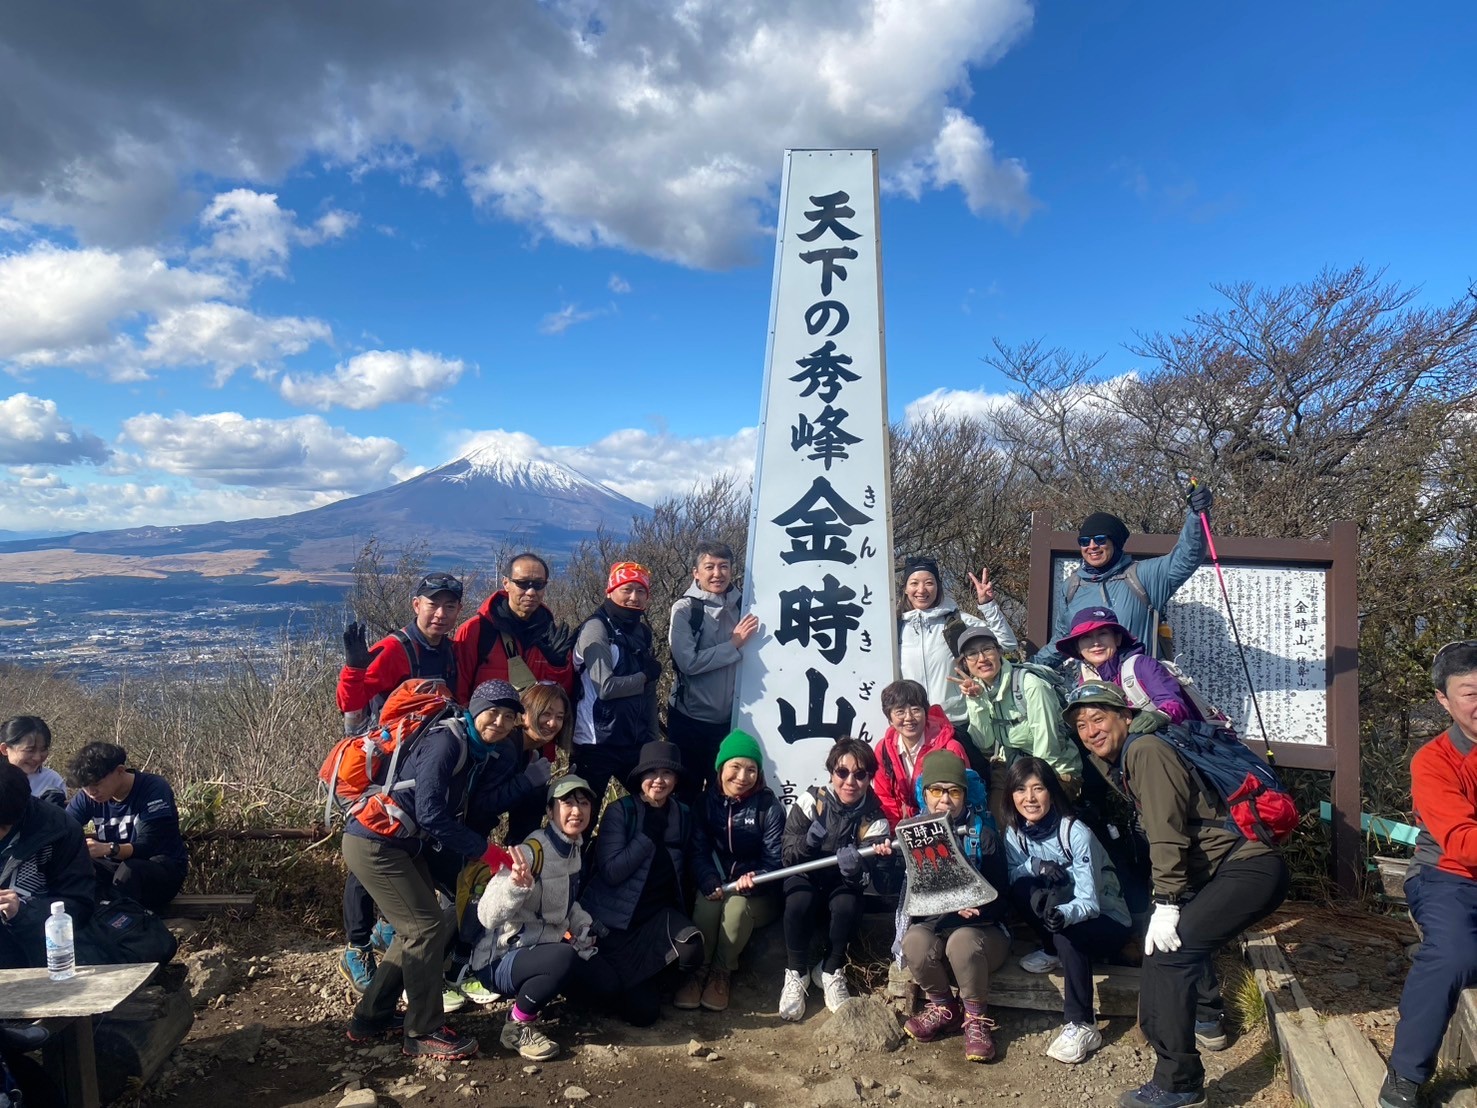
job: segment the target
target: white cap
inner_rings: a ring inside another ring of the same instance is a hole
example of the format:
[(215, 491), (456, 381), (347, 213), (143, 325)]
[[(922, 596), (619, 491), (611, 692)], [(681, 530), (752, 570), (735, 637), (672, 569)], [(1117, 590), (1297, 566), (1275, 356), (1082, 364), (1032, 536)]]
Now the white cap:
[(58, 915), (65, 914), (66, 908), (65, 903), (61, 901), (57, 901), (51, 903), (51, 915)]

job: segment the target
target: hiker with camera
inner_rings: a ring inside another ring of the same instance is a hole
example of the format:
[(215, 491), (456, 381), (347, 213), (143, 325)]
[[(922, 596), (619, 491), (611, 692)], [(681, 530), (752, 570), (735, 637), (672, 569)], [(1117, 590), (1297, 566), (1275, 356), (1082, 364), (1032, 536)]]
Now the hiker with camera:
[(1421, 941), (1404, 985), (1388, 1074), (1379, 1094), (1380, 1108), (1414, 1108), (1419, 1086), (1432, 1075), (1438, 1053), (1462, 991), (1477, 984), (1477, 640), (1450, 643), (1435, 654), (1431, 672), (1436, 698), (1451, 720), (1451, 727), (1416, 751), (1411, 764), (1412, 800), (1421, 832), (1405, 887), (1408, 909), (1421, 931)]
[(734, 582), (732, 547), (725, 543), (708, 540), (697, 545), (692, 584), (672, 606), (669, 628), (670, 655), (675, 678), (668, 703), (667, 737), (681, 749), (684, 763), (690, 770), (679, 786), (679, 797), (696, 810), (709, 783), (714, 780), (714, 763), (720, 745), (729, 732), (738, 668), (744, 648), (760, 628), (756, 615), (739, 615), (741, 592)]
[(1147, 843), (1152, 872), (1153, 911), (1147, 929), (1140, 995), (1141, 1028), (1158, 1057), (1152, 1080), (1120, 1096), (1119, 1108), (1188, 1108), (1205, 1104), (1204, 1072), (1196, 1044), (1218, 1050), (1226, 1046), (1222, 1002), (1211, 963), (1217, 950), (1282, 904), (1291, 880), (1278, 846), (1296, 824), (1296, 811), (1269, 768), (1229, 732), (1201, 724), (1195, 731), (1172, 723), (1162, 713), (1133, 709), (1118, 685), (1090, 680), (1068, 694), (1065, 715), (1100, 774), (1133, 805)]
[(1064, 660), (1054, 641), (1070, 632), (1070, 614), (1083, 605), (1099, 604), (1115, 611), (1132, 637), (1143, 643), (1150, 656), (1159, 656), (1159, 621), (1172, 595), (1185, 584), (1205, 559), (1209, 543), (1204, 518), (1214, 501), (1210, 490), (1193, 482), (1186, 491), (1187, 512), (1177, 542), (1168, 555), (1138, 559), (1123, 550), (1130, 534), (1124, 521), (1106, 512), (1094, 512), (1085, 518), (1079, 530), (1078, 541), (1083, 563), (1059, 590), (1054, 588), (1050, 638), (1031, 660), (1054, 668)]
[(1132, 935), (1132, 918), (1120, 890), (1117, 874), (1103, 847), (1087, 825), (1075, 817), (1071, 803), (1052, 767), (1041, 759), (1025, 755), (1012, 763), (1006, 775), (1006, 791), (1011, 800), (1003, 833), (1011, 887), (1011, 898), (1042, 942), (1042, 948), (1027, 955), (1019, 964), (1030, 973), (1046, 973), (1061, 968), (1064, 980), (1063, 1027), (1046, 1051), (1049, 1057), (1069, 1065), (1081, 1062), (1102, 1045), (1093, 1005), (1092, 961), (1118, 954)]
[(989, 792), (989, 810), (998, 828), (1003, 828), (1010, 811), (1009, 794), (1005, 787), (1006, 771), (1013, 760), (1026, 754), (1043, 760), (1054, 769), (1066, 792), (1075, 799), (1082, 787), (1082, 759), (1062, 717), (1062, 693), (1054, 673), (1034, 664), (1009, 661), (999, 639), (987, 628), (970, 628), (958, 637), (956, 673), (950, 680), (957, 684), (968, 714), (967, 742), (965, 748), (977, 771), (983, 765)]

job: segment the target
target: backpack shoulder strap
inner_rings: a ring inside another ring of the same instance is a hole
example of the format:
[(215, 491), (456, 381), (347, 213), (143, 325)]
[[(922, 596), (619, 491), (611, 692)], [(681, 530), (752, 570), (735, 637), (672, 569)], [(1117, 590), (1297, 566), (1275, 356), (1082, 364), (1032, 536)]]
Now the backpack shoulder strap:
[(1070, 604), (1080, 588), (1082, 582), (1080, 576), (1076, 573), (1072, 573), (1067, 581), (1064, 599), (1067, 607), (1070, 608)]
[(1013, 699), (1017, 710), (1024, 719), (1027, 713), (1024, 692), (1024, 681), (1026, 670), (1023, 664), (1013, 662), (1012, 667), (1011, 686)]
[(1059, 821), (1058, 832), (1058, 844), (1066, 858), (1069, 865), (1074, 864), (1074, 858), (1070, 844), (1070, 832), (1073, 821), (1072, 817), (1065, 816)]
[(1125, 657), (1120, 670), (1120, 683), (1131, 706), (1140, 709), (1151, 706), (1150, 700), (1136, 672), (1136, 663), (1140, 655), (1135, 654)]
[[(488, 658), (498, 638), (496, 630), (493, 626), (491, 620), (479, 612), (477, 617), (478, 621), (477, 644), (477, 669), (481, 668)], [(475, 671), (473, 675), (475, 680)]]
[(393, 631), (390, 636), (398, 642), (406, 655), (410, 671), (409, 678), (418, 678), (421, 674), (419, 651), (415, 643), (402, 627)]
[(1140, 579), (1137, 560), (1130, 563), (1122, 576), (1125, 582), (1135, 597), (1147, 608), (1151, 608), (1147, 592)]
[(532, 859), (530, 863), (530, 869), (533, 875), (538, 876), (541, 872), (544, 859), (544, 851), (542, 845), (536, 837), (530, 837), (522, 844), (529, 848), (532, 854)]

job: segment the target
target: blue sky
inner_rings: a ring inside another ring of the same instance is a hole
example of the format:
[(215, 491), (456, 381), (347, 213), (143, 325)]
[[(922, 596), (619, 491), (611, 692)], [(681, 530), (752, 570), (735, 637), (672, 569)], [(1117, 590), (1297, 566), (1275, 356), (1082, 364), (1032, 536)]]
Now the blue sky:
[(1285, 284), (1362, 261), (1446, 304), (1475, 280), (1471, 126), (1477, 107), (1469, 57), (1477, 16), (1461, 5), (1260, 5), (1030, 5), (1021, 0), (686, 4), (680, 16), (653, 0), (444, 5), (409, 23), (397, 4), (365, 2), (350, 22), (280, 0), (244, 14), (202, 8), (189, 17), (99, 5), (86, 26), (38, 8), (0, 28), (0, 171), (0, 528), (72, 530), (277, 514), (378, 487), (486, 441), (567, 462), (643, 501), (752, 462), (771, 279), (773, 206), (784, 146), (879, 146), (886, 189), (882, 209), (890, 400), (895, 418), (944, 402), (974, 411), (1006, 387), (979, 360), (995, 336), (1105, 355), (1105, 374), (1136, 367), (1124, 344), (1216, 304), (1212, 283)]

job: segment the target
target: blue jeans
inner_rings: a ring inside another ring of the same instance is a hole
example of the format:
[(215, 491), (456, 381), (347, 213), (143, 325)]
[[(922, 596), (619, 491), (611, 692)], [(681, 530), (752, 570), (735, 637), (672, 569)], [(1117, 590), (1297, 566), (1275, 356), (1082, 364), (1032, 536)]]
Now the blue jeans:
[(1419, 1084), (1428, 1079), (1461, 992), (1477, 983), (1477, 881), (1422, 865), (1408, 877), (1404, 887), (1410, 912), (1422, 931), (1422, 941), (1407, 977), (1399, 1007), (1400, 1016), (1389, 1064), (1397, 1074)]

